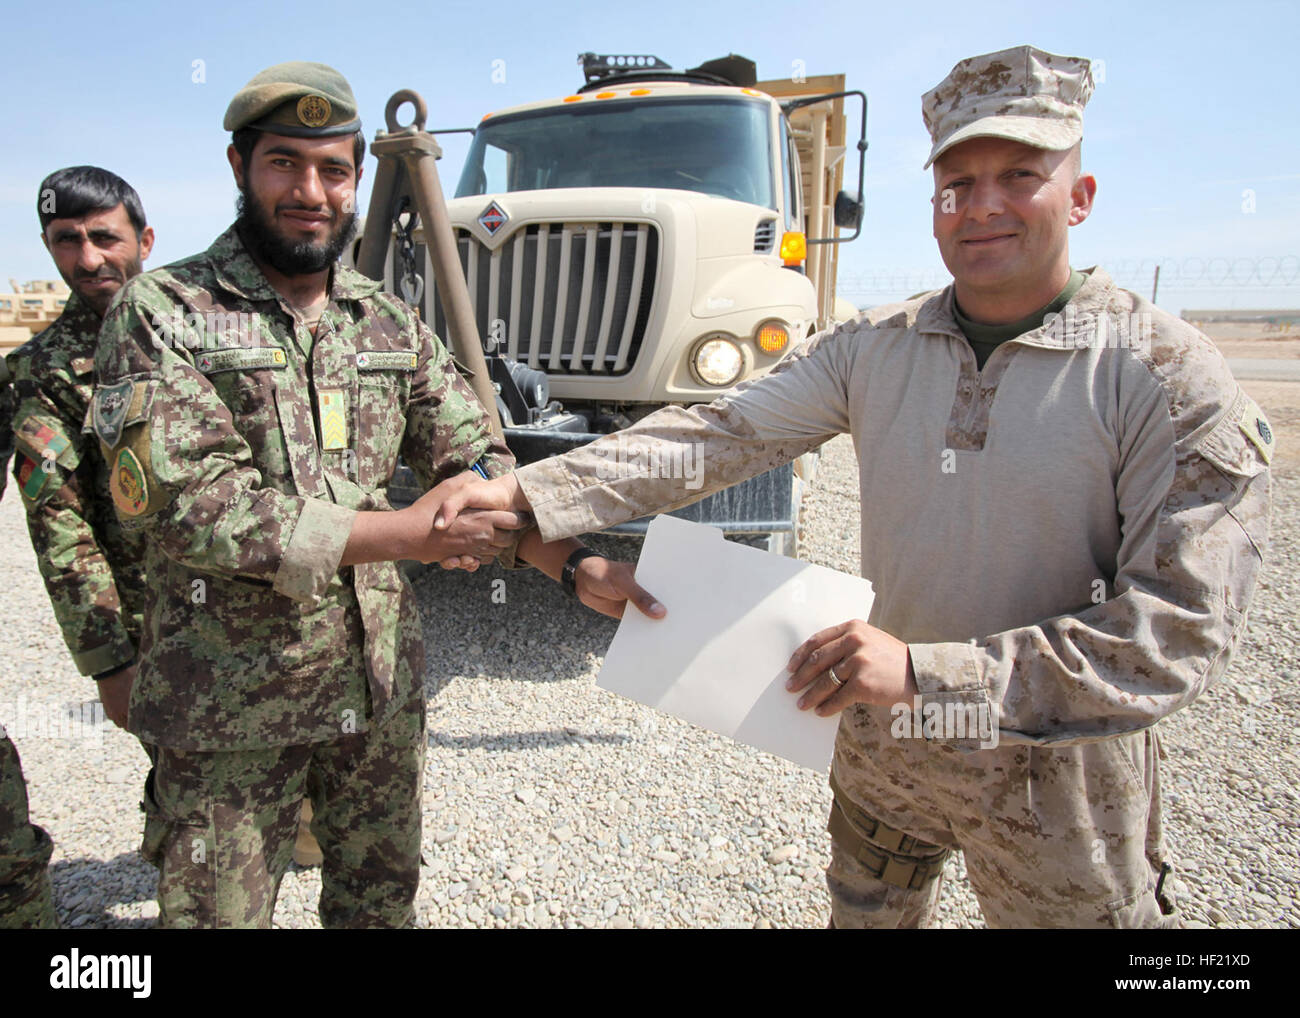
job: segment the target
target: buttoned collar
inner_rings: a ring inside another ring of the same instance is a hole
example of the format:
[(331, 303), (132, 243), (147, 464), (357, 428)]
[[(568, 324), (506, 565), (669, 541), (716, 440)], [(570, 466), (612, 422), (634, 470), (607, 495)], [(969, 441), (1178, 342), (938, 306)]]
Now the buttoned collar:
[[(207, 254), (218, 284), (223, 288), (249, 301), (280, 300), (280, 295), (271, 285), (243, 242), (236, 227), (233, 223), (209, 248)], [(337, 262), (331, 271), (330, 301), (361, 300), (381, 291), (381, 284)]]

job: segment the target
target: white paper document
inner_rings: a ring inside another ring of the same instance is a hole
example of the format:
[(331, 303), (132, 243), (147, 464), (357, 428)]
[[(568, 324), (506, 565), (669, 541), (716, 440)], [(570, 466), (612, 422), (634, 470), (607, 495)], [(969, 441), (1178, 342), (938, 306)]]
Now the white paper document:
[(651, 521), (636, 572), (637, 581), (668, 609), (664, 620), (649, 619), (629, 604), (604, 661), (597, 683), (600, 687), (822, 773), (830, 762), (839, 715), (827, 719), (797, 708), (798, 697), (785, 689), (786, 665), (797, 647), (815, 633), (854, 618), (867, 619), (874, 599), (870, 583), (864, 579), (725, 540), (719, 529), (664, 515)]

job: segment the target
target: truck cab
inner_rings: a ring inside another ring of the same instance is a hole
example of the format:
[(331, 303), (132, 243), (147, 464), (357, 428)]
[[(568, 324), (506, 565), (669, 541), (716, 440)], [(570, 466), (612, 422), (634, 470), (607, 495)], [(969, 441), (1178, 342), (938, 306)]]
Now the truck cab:
[[(507, 441), (523, 463), (551, 455), (625, 427), (666, 404), (700, 404), (772, 369), (819, 329), (834, 323), (834, 244), (823, 239), (837, 228), (830, 195), (837, 195), (845, 150), (842, 75), (808, 82), (755, 82), (753, 63), (733, 56), (678, 73), (655, 57), (582, 55), (586, 83), (573, 94), (488, 113), (477, 127), (455, 192), (447, 206), (481, 341), (493, 369)], [(756, 535), (774, 549), (793, 553), (801, 484), (786, 466), (677, 512), (736, 534)], [(417, 230), (413, 266), (388, 258), (393, 287), (413, 268), (420, 274), (422, 313), (436, 333), (456, 349)], [(827, 88), (841, 94), (791, 113), (778, 97), (805, 96)], [(645, 522), (635, 521), (615, 531), (641, 533)], [(809, 231), (825, 245), (809, 252)]]

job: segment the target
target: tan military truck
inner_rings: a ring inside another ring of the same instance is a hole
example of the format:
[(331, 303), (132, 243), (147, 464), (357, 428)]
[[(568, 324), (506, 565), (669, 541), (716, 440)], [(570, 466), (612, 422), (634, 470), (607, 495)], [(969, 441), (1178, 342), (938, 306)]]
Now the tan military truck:
[[(706, 403), (744, 380), (770, 371), (816, 331), (856, 312), (834, 298), (838, 243), (859, 233), (867, 103), (861, 92), (845, 92), (843, 75), (757, 82), (753, 62), (732, 55), (680, 73), (655, 57), (581, 55), (586, 81), (574, 94), (493, 112), (478, 125), (448, 211), (509, 444), (523, 463), (544, 458), (618, 430), (666, 404)], [(801, 490), (816, 457), (807, 457), (677, 512), (793, 555)], [(456, 350), (418, 229), (394, 242), (385, 271), (390, 287), (420, 304), (426, 322)], [(847, 151), (844, 100), (852, 96), (861, 101), (861, 127), (856, 140), (858, 187), (853, 196), (839, 189)], [(709, 464), (693, 462), (688, 448), (682, 457), (656, 467), (706, 477)], [(615, 532), (642, 533), (646, 522), (636, 520)]]

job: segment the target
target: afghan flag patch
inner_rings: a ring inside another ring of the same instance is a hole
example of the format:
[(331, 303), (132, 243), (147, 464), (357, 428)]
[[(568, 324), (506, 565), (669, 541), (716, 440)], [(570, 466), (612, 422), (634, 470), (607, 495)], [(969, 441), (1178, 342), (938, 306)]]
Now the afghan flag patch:
[(51, 476), (45, 469), (43, 463), (35, 461), (31, 457), (20, 453), (18, 457), (18, 462), (16, 474), (23, 496), (30, 500), (34, 500), (40, 493)]

